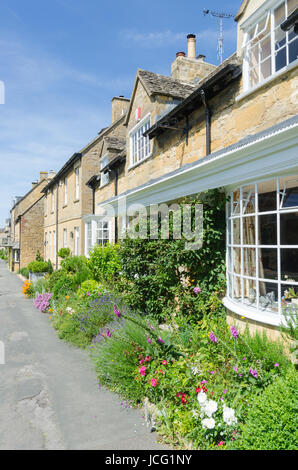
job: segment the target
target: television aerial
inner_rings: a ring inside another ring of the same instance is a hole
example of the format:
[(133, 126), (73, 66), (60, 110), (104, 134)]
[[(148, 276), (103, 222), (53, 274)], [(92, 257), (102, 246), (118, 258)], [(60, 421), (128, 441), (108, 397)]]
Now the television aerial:
[(219, 12), (210, 10), (208, 9), (204, 9), (203, 12), (204, 16), (208, 14), (209, 14), (214, 17), (218, 17), (220, 21), (220, 28), (218, 40), (217, 49), (217, 57), (220, 61), (221, 64), (223, 60), (223, 18), (230, 18), (234, 17), (234, 15), (223, 12)]

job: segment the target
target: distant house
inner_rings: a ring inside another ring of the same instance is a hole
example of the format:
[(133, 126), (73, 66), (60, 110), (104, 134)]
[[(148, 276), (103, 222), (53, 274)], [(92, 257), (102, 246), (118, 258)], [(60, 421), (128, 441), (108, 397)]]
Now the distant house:
[[(123, 124), (129, 100), (122, 97), (115, 97), (112, 101), (112, 124), (108, 127), (101, 130), (96, 138), (91, 141), (81, 150), (73, 155), (42, 190), (44, 197), (44, 256), (46, 260), (50, 260), (55, 268), (59, 268), (58, 252), (60, 248), (69, 248), (73, 255), (84, 255), (88, 242), (88, 231), (85, 232), (85, 223), (83, 218), (93, 213), (94, 201), (94, 191), (90, 182), (94, 180), (94, 176), (100, 174), (100, 169), (108, 163), (107, 154), (113, 155), (118, 148), (123, 148), (123, 139), (125, 135)], [(108, 183), (108, 179), (100, 178), (101, 186)]]
[(40, 192), (46, 185), (52, 175), (45, 172), (40, 172), (40, 180), (32, 183), (32, 188), (22, 197), (17, 197), (11, 210), (11, 227), (10, 238), (8, 244), (8, 260), (10, 271), (17, 271), (23, 267), (27, 266), (30, 262), (35, 260), (38, 250), (43, 255), (44, 245), (43, 223), (44, 207), (44, 195)]

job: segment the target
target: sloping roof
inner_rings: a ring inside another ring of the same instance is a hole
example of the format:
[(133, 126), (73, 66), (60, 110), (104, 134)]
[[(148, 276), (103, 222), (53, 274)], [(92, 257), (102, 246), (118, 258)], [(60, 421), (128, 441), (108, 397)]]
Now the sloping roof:
[(202, 80), (196, 86), (191, 94), (190, 94), (179, 104), (161, 118), (148, 130), (143, 135), (149, 135), (150, 138), (155, 137), (165, 130), (165, 123), (168, 127), (172, 120), (175, 123), (191, 113), (200, 106), (202, 105), (201, 91), (203, 90), (207, 99), (218, 93), (232, 81), (241, 75), (241, 59), (234, 53)]
[(104, 141), (107, 145), (107, 149), (117, 150), (121, 150), (125, 147), (126, 143), (126, 141), (127, 140), (112, 136), (106, 136), (105, 138), (104, 136)]
[(174, 79), (170, 77), (143, 70), (139, 70), (138, 75), (144, 86), (147, 92), (150, 96), (156, 94), (170, 96), (175, 98), (182, 99), (186, 98), (195, 88), (193, 85)]

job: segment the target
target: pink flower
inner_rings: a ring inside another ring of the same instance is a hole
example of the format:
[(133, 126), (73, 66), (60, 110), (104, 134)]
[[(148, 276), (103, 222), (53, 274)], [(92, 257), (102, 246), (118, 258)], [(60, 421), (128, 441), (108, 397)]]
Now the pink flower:
[(149, 337), (147, 337), (147, 341), (150, 345), (151, 343), (151, 338)]
[(162, 363), (163, 365), (167, 365), (167, 361), (165, 360), (163, 360)]
[(275, 367), (279, 367), (279, 363), (275, 363), (274, 366)]
[(238, 369), (236, 365), (233, 369), (235, 372), (238, 372)]
[(193, 290), (196, 295), (200, 292), (201, 292), (201, 288), (199, 287), (195, 287)]
[(142, 358), (139, 362), (140, 366), (141, 365), (145, 362), (144, 361)]
[(149, 362), (151, 360), (150, 356), (146, 356), (145, 358), (145, 362)]
[(145, 376), (146, 371), (146, 367), (145, 366), (141, 366), (143, 367), (139, 368), (139, 372), (141, 376)]
[(156, 379), (152, 378), (151, 380), (151, 384), (154, 388), (155, 387), (157, 386), (157, 382)]
[(226, 443), (224, 441), (220, 441), (217, 445), (220, 446), (224, 445)]

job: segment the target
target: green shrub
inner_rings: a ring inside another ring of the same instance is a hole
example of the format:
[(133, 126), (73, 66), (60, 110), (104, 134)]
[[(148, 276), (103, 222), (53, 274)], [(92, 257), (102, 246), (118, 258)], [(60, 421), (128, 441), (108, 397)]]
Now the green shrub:
[(20, 274), (26, 278), (28, 279), (29, 277), (29, 271), (28, 267), (24, 267), (20, 269)]
[(8, 258), (5, 252), (5, 250), (0, 250), (0, 259), (7, 260)]
[(297, 371), (292, 366), (284, 377), (280, 377), (272, 384), (259, 396), (255, 400), (252, 407), (249, 409), (246, 421), (242, 427), (242, 432), (239, 439), (236, 440), (229, 445), (229, 449), (238, 450), (297, 450), (298, 444), (298, 380)]
[[(155, 240), (126, 237), (121, 243), (120, 250), (123, 278), (123, 288), (128, 304), (135, 310), (140, 311), (153, 315), (158, 319), (163, 320), (167, 317), (169, 311), (179, 311), (188, 318), (193, 315), (196, 321), (208, 310), (208, 304), (212, 307), (209, 298), (215, 292), (217, 297), (223, 296), (225, 284), (225, 249), (224, 245), (225, 231), (225, 205), (226, 199), (223, 193), (218, 190), (208, 192), (203, 196), (199, 195), (193, 202), (193, 215), (195, 210), (195, 204), (203, 203), (204, 210), (203, 227), (203, 245), (201, 249), (195, 250), (185, 249), (185, 239), (174, 239), (174, 217), (169, 217), (169, 239), (162, 239), (162, 227), (160, 222), (159, 229), (159, 238)], [(193, 312), (197, 298), (193, 294), (193, 289), (196, 285), (201, 288), (201, 308)]]
[(35, 257), (36, 261), (44, 261), (43, 257), (41, 255), (39, 249), (36, 254), (36, 259)]
[(85, 281), (90, 278), (91, 275), (88, 266), (87, 258), (84, 256), (71, 256), (73, 257), (68, 257), (61, 262), (61, 266), (64, 271), (72, 275), (73, 283), (75, 287), (79, 286)]
[(119, 244), (108, 244), (104, 246), (97, 245), (89, 252), (89, 258), (88, 265), (91, 272), (91, 277), (97, 281), (112, 281), (118, 276), (121, 269), (121, 264), (119, 254)]
[(73, 292), (75, 288), (72, 277), (69, 275), (65, 273), (62, 274), (64, 275), (59, 275), (59, 279), (56, 281), (52, 290), (53, 296), (54, 299), (58, 299), (60, 297), (68, 295)]
[(39, 273), (48, 272), (49, 267), (47, 262), (43, 261), (34, 261), (30, 263), (29, 263), (27, 267), (29, 271), (33, 272), (34, 273)]
[(69, 248), (61, 248), (57, 253), (57, 254), (60, 258), (64, 259), (70, 256), (71, 252)]
[(98, 282), (94, 280), (85, 280), (80, 286), (81, 293), (82, 292), (84, 293), (89, 292), (98, 291), (100, 286)]

